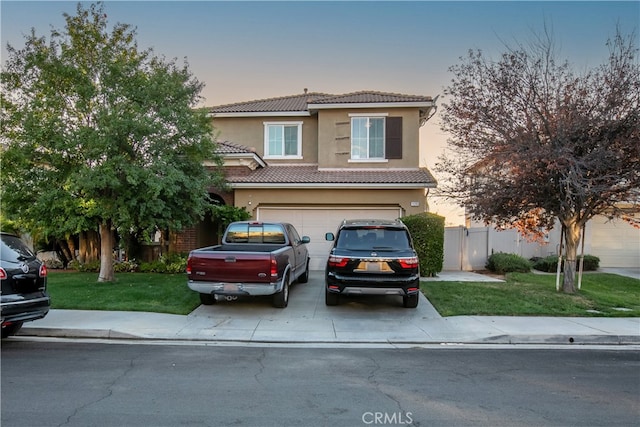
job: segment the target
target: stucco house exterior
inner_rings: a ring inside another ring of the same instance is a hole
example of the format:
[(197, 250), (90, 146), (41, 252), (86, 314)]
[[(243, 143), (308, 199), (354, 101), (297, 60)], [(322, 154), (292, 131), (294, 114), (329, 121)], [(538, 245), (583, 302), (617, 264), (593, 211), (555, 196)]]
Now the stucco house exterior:
[[(419, 129), (435, 112), (435, 101), (432, 97), (367, 91), (339, 95), (309, 92), (305, 89), (302, 94), (230, 104), (211, 108), (210, 114), (218, 143), (218, 152), (224, 159), (224, 170), (231, 191), (223, 192), (211, 187), (211, 196), (222, 203), (248, 209), (254, 220), (291, 222), (301, 234), (312, 238), (309, 246), (312, 269), (323, 269), (330, 247), (324, 238), (326, 232), (335, 230), (344, 218), (371, 218), (394, 219), (428, 210), (427, 198), (428, 190), (437, 184), (431, 173), (419, 164)], [(206, 222), (183, 237), (185, 249), (207, 243), (201, 237), (206, 234)]]

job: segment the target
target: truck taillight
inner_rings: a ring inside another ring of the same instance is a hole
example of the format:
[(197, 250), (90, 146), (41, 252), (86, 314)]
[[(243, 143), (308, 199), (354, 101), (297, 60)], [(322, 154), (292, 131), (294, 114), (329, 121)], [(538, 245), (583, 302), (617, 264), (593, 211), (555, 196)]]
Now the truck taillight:
[(328, 260), (329, 266), (334, 267), (340, 267), (338, 268), (345, 267), (347, 264), (349, 259), (347, 258), (332, 256), (330, 256)]
[(45, 276), (46, 278), (48, 273), (47, 268), (45, 264), (41, 264), (40, 268), (39, 269), (39, 277), (44, 278)]
[(192, 270), (192, 258), (190, 257), (188, 257), (187, 261), (186, 272), (188, 275), (191, 274)]
[(402, 268), (406, 269), (410, 269), (415, 268), (418, 266), (419, 262), (417, 257), (411, 257), (409, 258), (402, 258), (398, 260), (399, 263)]
[(278, 267), (276, 259), (272, 257), (271, 260), (271, 278), (276, 279), (277, 279), (278, 275)]

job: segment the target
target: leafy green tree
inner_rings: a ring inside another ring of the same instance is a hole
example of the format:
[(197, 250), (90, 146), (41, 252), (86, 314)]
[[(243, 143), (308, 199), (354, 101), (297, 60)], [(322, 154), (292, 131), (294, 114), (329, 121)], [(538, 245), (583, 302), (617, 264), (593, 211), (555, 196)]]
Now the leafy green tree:
[(619, 33), (609, 42), (610, 54), (608, 60), (598, 67), (581, 73), (575, 72), (567, 61), (559, 62), (554, 52), (552, 38), (548, 33), (530, 45), (509, 49), (496, 61), (489, 60), (479, 51), (471, 51), (461, 64), (451, 67), (452, 82), (444, 93), (448, 98), (442, 118), (442, 129), (451, 135), (449, 141), (450, 155), (442, 156), (436, 170), (450, 175), (453, 179), (440, 185), (440, 193), (459, 201), (477, 219), (503, 227), (515, 227), (528, 234), (542, 233), (559, 222), (563, 228), (567, 256), (563, 287), (565, 293), (575, 293), (576, 253), (584, 225), (597, 214), (623, 218), (636, 226), (640, 225), (631, 214), (640, 210), (640, 71), (634, 35), (625, 37)]
[(204, 160), (215, 160), (220, 166), (210, 124), (205, 111), (196, 108), (203, 85), (190, 73), (186, 61), (182, 66), (155, 55), (152, 49), (140, 50), (135, 40), (136, 32), (127, 24), (116, 23), (110, 29), (102, 2), (85, 7), (78, 3), (76, 16), (64, 14), (66, 25), (63, 31), (52, 30), (49, 39), (37, 36), (34, 28), (20, 51), (8, 45), (8, 56), (2, 71), (2, 209), (13, 218), (18, 218), (31, 226), (62, 234), (99, 229), (101, 246), (101, 263), (99, 281), (111, 281), (114, 277), (113, 263), (114, 231), (152, 233), (156, 229), (180, 230), (202, 217), (209, 204), (207, 188), (212, 185), (222, 185), (223, 179), (219, 169), (209, 172), (203, 165)]

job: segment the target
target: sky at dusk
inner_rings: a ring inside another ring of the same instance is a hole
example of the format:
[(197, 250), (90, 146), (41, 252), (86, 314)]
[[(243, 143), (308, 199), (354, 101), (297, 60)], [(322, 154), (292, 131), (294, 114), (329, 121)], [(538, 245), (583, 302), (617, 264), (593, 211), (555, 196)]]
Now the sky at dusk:
[[(434, 1), (384, 2), (380, 1), (318, 2), (296, 1), (279, 2), (169, 1), (105, 1), (105, 9), (110, 24), (125, 23), (135, 26), (139, 48), (153, 48), (156, 54), (170, 58), (186, 59), (193, 74), (206, 85), (203, 91), (204, 105), (209, 106), (302, 93), (304, 88), (317, 92), (340, 94), (368, 90), (435, 96), (440, 95), (452, 79), (447, 68), (460, 62), (469, 49), (481, 49), (485, 54), (496, 58), (510, 46), (529, 42), (546, 27), (551, 29), (560, 58), (569, 60), (577, 71), (594, 67), (604, 62), (609, 54), (605, 42), (615, 34), (617, 26), (623, 34), (635, 33), (640, 38), (640, 1), (570, 1), (488, 2)], [(64, 29), (63, 12), (75, 15), (77, 2), (1, 0), (0, 5), (2, 60), (4, 64), (7, 42), (18, 49), (24, 44), (24, 36), (34, 27), (37, 35), (49, 37), (51, 28)], [(431, 169), (446, 145), (446, 135), (440, 132), (437, 115), (421, 129), (421, 162)], [(462, 212), (445, 203), (430, 200), (432, 211), (445, 216), (447, 225), (457, 225), (463, 222)]]

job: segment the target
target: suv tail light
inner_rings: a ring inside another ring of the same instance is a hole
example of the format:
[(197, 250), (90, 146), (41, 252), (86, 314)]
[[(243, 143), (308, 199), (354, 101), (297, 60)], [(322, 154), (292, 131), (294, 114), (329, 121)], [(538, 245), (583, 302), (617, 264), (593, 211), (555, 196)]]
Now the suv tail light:
[(348, 258), (337, 257), (332, 255), (333, 256), (330, 256), (328, 260), (329, 266), (334, 267), (344, 267), (346, 266), (348, 262)]
[(7, 276), (6, 271), (2, 268), (0, 268), (0, 280), (3, 280), (7, 278)]
[(409, 258), (403, 258), (398, 260), (398, 261), (400, 265), (403, 269), (410, 269), (418, 267), (419, 261), (417, 257), (411, 257)]
[(44, 263), (40, 265), (39, 272), (39, 277), (44, 278), (45, 276), (46, 278), (48, 273), (46, 265)]

